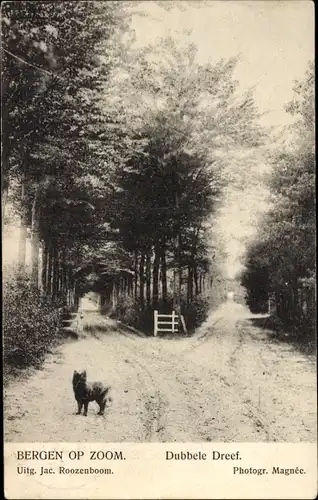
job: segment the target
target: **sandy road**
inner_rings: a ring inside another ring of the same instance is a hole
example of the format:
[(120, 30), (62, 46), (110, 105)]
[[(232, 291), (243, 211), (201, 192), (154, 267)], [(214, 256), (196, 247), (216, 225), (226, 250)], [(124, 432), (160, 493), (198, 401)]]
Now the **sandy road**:
[[(283, 441), (287, 442), (316, 441), (316, 386), (315, 361), (298, 353), (290, 347), (271, 341), (265, 331), (254, 325), (247, 310), (230, 300), (216, 311), (194, 337), (181, 339), (147, 338), (125, 332), (113, 321), (103, 318), (96, 312), (87, 312), (84, 321), (91, 326), (91, 331), (79, 340), (66, 343), (49, 355), (42, 369), (11, 383), (5, 392), (5, 436), (8, 441), (131, 442), (207, 441), (229, 442)], [(76, 406), (71, 385), (73, 369), (80, 370), (86, 368), (90, 380), (104, 380), (113, 386), (113, 403), (102, 417), (98, 416), (96, 403), (90, 403), (88, 417), (75, 415)]]

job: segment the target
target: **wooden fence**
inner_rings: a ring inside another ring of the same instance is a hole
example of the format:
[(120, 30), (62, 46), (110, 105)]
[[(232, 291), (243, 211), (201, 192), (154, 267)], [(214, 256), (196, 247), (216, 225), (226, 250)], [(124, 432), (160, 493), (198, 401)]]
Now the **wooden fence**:
[(187, 333), (184, 317), (181, 315), (177, 315), (174, 310), (171, 314), (159, 314), (158, 310), (154, 310), (154, 336), (161, 332), (166, 333), (178, 333), (180, 324), (182, 326), (184, 333)]

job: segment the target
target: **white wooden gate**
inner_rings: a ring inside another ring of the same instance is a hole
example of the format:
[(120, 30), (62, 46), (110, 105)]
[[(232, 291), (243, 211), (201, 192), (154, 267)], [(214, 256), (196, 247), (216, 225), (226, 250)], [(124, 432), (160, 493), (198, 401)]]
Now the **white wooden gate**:
[(157, 335), (158, 332), (162, 332), (173, 333), (178, 332), (179, 322), (179, 316), (174, 312), (176, 311), (172, 311), (172, 314), (159, 314), (158, 310), (154, 310), (154, 336), (158, 336)]
[(181, 325), (184, 333), (187, 334), (187, 330), (185, 320), (183, 315), (177, 315), (174, 310), (171, 314), (159, 314), (158, 310), (154, 310), (154, 336), (157, 336), (158, 332), (177, 333), (179, 330), (179, 326)]

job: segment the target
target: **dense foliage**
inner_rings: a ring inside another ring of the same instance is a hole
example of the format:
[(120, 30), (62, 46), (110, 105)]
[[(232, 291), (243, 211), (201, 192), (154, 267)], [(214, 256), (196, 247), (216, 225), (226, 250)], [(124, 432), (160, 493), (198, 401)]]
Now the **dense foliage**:
[(116, 64), (121, 47), (116, 38), (117, 34), (124, 26), (120, 15), (121, 5), (115, 2), (108, 2), (106, 6), (92, 2), (61, 2), (57, 3), (7, 2), (2, 10), (3, 34), (3, 122), (5, 132), (3, 158), (3, 204), (8, 190), (12, 185), (11, 196), (21, 215), (21, 229), (19, 259), (20, 268), (24, 269), (27, 228), (31, 229), (32, 253), (32, 281), (35, 286), (39, 286), (39, 253), (42, 246), (42, 286), (46, 295), (74, 302), (74, 267), (80, 257), (80, 248), (87, 242), (94, 246), (94, 236), (103, 234), (103, 224), (98, 217), (103, 208), (101, 201), (107, 192), (104, 182), (108, 175), (105, 162), (101, 163), (99, 134), (106, 131), (110, 119), (99, 104), (100, 96), (107, 81), (110, 66)]
[(57, 342), (60, 338), (61, 316), (57, 304), (53, 305), (45, 299), (38, 289), (31, 284), (28, 275), (21, 276), (21, 272), (18, 281), (16, 275), (11, 271), (4, 280), (3, 299), (3, 309), (4, 313), (3, 322), (3, 340), (4, 344), (3, 357), (5, 369), (4, 373), (5, 377), (14, 367), (22, 368), (31, 365), (37, 366), (43, 359), (49, 348)]
[(315, 163), (314, 152), (314, 68), (311, 64), (304, 80), (296, 83), (294, 100), (287, 105), (287, 111), (295, 116), (296, 120), (289, 131), (293, 141), (274, 153), (272, 160), (274, 167), (270, 182), (270, 187), (272, 198), (272, 208), (266, 216), (255, 241), (249, 250), (246, 271), (242, 281), (249, 291), (249, 303), (256, 308), (270, 296), (278, 316), (286, 327), (294, 328), (297, 335), (303, 339), (312, 339), (314, 334), (315, 284)]

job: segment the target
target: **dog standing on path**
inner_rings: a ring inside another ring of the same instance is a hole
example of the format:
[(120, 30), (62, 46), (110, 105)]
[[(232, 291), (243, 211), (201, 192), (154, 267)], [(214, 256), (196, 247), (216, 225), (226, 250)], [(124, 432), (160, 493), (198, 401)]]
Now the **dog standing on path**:
[(81, 414), (82, 407), (84, 406), (84, 416), (87, 416), (88, 406), (89, 402), (96, 401), (100, 409), (97, 415), (103, 415), (107, 402), (113, 401), (109, 394), (112, 387), (104, 385), (102, 382), (87, 382), (87, 377), (86, 370), (80, 373), (75, 370), (73, 374), (73, 378), (72, 382), (75, 398), (77, 402), (78, 406), (77, 414)]

